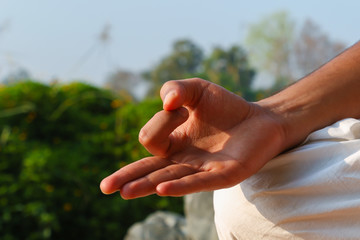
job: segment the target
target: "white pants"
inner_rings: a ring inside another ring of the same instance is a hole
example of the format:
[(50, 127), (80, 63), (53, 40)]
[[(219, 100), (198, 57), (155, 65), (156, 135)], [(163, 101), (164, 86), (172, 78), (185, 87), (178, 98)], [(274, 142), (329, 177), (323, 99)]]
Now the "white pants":
[(312, 133), (302, 145), (273, 159), (259, 172), (242, 183), (231, 188), (215, 191), (214, 196), (215, 221), (219, 239), (360, 239), (360, 121), (355, 119), (345, 119), (330, 126)]

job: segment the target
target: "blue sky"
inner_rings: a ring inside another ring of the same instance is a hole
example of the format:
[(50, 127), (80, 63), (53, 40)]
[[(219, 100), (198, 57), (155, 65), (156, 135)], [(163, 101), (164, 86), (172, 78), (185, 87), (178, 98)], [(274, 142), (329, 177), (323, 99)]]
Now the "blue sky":
[[(244, 1), (238, 0), (194, 0), (170, 1), (160, 0), (146, 1), (134, 0), (130, 1), (112, 0), (97, 1), (93, 0), (65, 0), (59, 1), (51, 0), (0, 0), (0, 26), (4, 27), (0, 34), (0, 78), (4, 77), (8, 72), (19, 67), (25, 68), (36, 78), (46, 81), (56, 77), (64, 81), (75, 79), (85, 79), (91, 83), (101, 85), (106, 75), (114, 67), (136, 71), (142, 71), (150, 68), (169, 52), (172, 44), (175, 40), (182, 38), (190, 38), (207, 51), (217, 45), (227, 47), (233, 44), (242, 44), (246, 34), (249, 24), (258, 22), (263, 16), (282, 10), (286, 10), (299, 26), (306, 18), (310, 18), (320, 26), (322, 30), (334, 39), (338, 39), (349, 45), (359, 40), (360, 32), (358, 25), (360, 21), (360, 1), (351, 0), (345, 1), (335, 0), (331, 1), (317, 0), (290, 1), (280, 0), (269, 1), (263, 0)], [(111, 26), (111, 41), (106, 45), (101, 45), (98, 41), (98, 36), (106, 23)]]

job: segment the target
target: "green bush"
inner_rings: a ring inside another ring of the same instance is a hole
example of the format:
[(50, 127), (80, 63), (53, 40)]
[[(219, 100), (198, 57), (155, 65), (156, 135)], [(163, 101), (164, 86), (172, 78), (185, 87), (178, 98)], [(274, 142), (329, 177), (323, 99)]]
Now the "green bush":
[(182, 213), (182, 198), (162, 198), (154, 196), (128, 201), (121, 199), (118, 194), (106, 196), (101, 193), (98, 186), (102, 178), (130, 162), (149, 155), (137, 141), (138, 131), (153, 114), (161, 108), (161, 101), (157, 99), (134, 103), (108, 91), (81, 83), (73, 83), (61, 86), (49, 86), (39, 83), (29, 81), (7, 86), (0, 87), (0, 239), (122, 239), (128, 227), (135, 222), (143, 219), (151, 212), (161, 209)]

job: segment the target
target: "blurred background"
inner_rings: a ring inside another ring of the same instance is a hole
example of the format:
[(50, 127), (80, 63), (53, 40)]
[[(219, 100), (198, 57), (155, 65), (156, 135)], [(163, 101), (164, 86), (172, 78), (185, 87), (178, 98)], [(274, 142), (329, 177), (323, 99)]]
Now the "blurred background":
[(148, 154), (137, 142), (138, 131), (162, 105), (158, 95), (161, 85), (168, 80), (192, 77), (200, 77), (221, 85), (250, 101), (255, 101), (265, 97), (300, 79), (360, 39), (358, 29), (360, 2), (355, 0), (343, 1), (264, 1), (217, 1), (213, 0), (151, 1), (94, 1), (78, 0), (48, 1), (44, 0), (28, 1), (0, 0), (0, 239), (122, 239), (130, 225), (141, 220), (154, 211), (163, 210), (183, 214), (183, 199), (152, 196), (140, 199), (127, 201), (121, 199), (118, 194), (103, 196), (98, 187), (101, 179), (119, 168)]

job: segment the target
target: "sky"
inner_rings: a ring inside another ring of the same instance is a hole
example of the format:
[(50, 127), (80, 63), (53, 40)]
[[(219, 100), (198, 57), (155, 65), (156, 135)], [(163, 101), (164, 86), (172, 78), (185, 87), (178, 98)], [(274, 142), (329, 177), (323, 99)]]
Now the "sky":
[[(170, 1), (160, 0), (145, 1), (135, 0), (128, 1), (116, 0), (51, 0), (0, 0), (0, 80), (15, 69), (24, 68), (36, 79), (47, 82), (55, 78), (65, 82), (80, 79), (102, 87), (107, 75), (116, 68), (136, 72), (140, 72), (150, 69), (171, 51), (171, 46), (174, 41), (185, 38), (192, 40), (208, 52), (215, 46), (228, 47), (235, 44), (242, 45), (250, 25), (260, 21), (264, 16), (280, 11), (287, 11), (299, 28), (304, 19), (312, 19), (326, 33), (332, 38), (343, 42), (348, 46), (359, 40), (360, 32), (358, 25), (360, 21), (360, 1), (352, 0), (343, 1), (337, 0), (307, 0), (299, 1), (277, 0), (254, 0), (250, 1), (234, 0), (174, 0)], [(103, 43), (99, 37), (105, 26), (109, 26), (109, 40)]]

